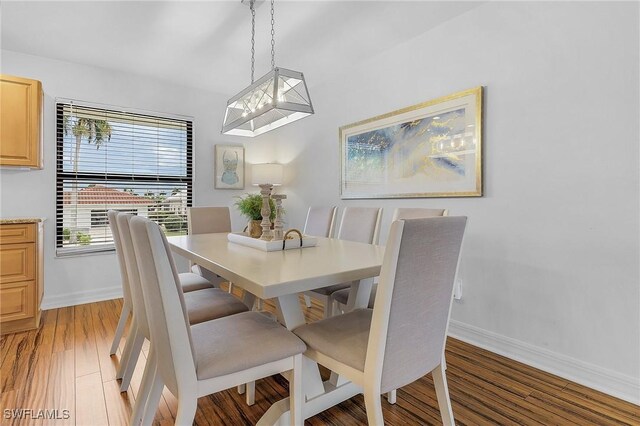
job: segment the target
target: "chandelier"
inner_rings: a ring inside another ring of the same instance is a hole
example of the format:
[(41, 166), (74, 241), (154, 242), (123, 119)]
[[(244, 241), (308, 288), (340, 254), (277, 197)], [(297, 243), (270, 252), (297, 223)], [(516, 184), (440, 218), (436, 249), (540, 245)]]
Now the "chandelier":
[(271, 62), (272, 70), (254, 82), (255, 44), (255, 0), (250, 0), (250, 8), (252, 17), (251, 30), (251, 84), (228, 100), (222, 130), (222, 134), (254, 137), (310, 115), (314, 112), (303, 73), (275, 66), (275, 59), (274, 0), (271, 0)]

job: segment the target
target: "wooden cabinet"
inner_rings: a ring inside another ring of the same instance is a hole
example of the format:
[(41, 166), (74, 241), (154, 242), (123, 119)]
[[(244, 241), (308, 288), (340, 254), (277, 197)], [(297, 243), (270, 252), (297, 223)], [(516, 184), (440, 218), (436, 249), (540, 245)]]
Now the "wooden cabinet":
[(37, 328), (40, 320), (40, 304), (43, 292), (43, 223), (38, 219), (34, 219), (29, 222), (19, 223), (15, 220), (5, 221), (0, 220), (0, 334), (4, 334)]
[(32, 168), (42, 168), (42, 145), (41, 141), (42, 103), (43, 95), (41, 82), (34, 80), (4, 75), (0, 75), (0, 166), (8, 166)]

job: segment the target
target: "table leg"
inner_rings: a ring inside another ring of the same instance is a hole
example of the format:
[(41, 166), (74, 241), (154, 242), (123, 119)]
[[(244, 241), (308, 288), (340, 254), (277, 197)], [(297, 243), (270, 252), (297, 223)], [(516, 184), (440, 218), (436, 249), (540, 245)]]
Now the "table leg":
[[(317, 363), (307, 357), (303, 357), (303, 383), (305, 398), (303, 402), (303, 417), (306, 419), (334, 406), (362, 392), (362, 388), (337, 376), (332, 380), (322, 382)], [(299, 299), (297, 294), (278, 297), (276, 302), (280, 322), (290, 330), (294, 329), (299, 326), (305, 324), (305, 320)], [(289, 397), (273, 404), (259, 421), (257, 425), (266, 426), (276, 425), (280, 426), (288, 425), (290, 421), (289, 406)], [(371, 282), (355, 290), (365, 292), (371, 289)]]

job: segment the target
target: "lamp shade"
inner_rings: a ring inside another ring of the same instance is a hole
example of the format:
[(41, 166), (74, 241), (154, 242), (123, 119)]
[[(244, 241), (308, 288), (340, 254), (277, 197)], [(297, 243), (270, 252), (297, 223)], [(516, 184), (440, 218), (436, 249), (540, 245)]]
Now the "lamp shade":
[(304, 77), (302, 73), (282, 68), (275, 68), (269, 72), (228, 101), (222, 130), (222, 134), (253, 137), (305, 117), (314, 113)]
[(252, 185), (271, 184), (275, 186), (281, 185), (283, 180), (283, 165), (275, 163), (265, 163), (261, 164), (254, 164), (252, 167)]

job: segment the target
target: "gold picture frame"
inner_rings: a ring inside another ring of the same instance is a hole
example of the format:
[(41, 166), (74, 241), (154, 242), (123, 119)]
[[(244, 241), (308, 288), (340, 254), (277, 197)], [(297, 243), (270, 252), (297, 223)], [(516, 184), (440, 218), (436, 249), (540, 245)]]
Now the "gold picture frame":
[(339, 132), (340, 158), (341, 164), (340, 193), (341, 199), (416, 198), (447, 197), (479, 197), (483, 195), (482, 174), (482, 125), (483, 87), (479, 87), (459, 92), (368, 119), (340, 127)]

